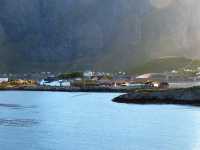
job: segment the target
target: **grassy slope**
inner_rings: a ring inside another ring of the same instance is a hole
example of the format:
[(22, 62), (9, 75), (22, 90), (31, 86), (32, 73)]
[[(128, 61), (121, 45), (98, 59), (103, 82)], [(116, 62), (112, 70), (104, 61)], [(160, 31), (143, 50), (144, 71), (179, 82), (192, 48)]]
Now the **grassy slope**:
[(138, 73), (158, 72), (157, 73), (161, 72), (175, 70), (186, 68), (195, 69), (200, 66), (200, 60), (193, 60), (188, 58), (182, 57), (162, 57), (164, 58), (155, 59), (148, 62), (133, 69), (131, 72)]

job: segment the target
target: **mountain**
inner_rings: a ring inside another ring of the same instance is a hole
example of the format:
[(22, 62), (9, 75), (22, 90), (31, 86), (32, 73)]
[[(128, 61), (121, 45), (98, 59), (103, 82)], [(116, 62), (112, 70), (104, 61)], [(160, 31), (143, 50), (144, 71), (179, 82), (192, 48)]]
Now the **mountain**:
[(0, 0), (0, 72), (46, 71), (75, 70), (87, 69), (106, 70), (110, 71), (121, 70), (127, 70), (155, 58), (168, 55), (194, 57), (199, 57), (200, 53), (199, 49), (200, 45), (200, 23), (199, 19), (200, 9), (199, 10), (200, 2), (197, 0), (100, 0), (14, 0)]
[(184, 71), (184, 69), (188, 69), (192, 70), (197, 71), (197, 70), (200, 66), (200, 60), (195, 59), (191, 59), (183, 57), (172, 57), (167, 56), (169, 57), (163, 57), (151, 60), (146, 63), (140, 65), (132, 70), (132, 73), (138, 74), (147, 73), (162, 73), (167, 71), (170, 72), (173, 70), (179, 71), (179, 73), (183, 73)]

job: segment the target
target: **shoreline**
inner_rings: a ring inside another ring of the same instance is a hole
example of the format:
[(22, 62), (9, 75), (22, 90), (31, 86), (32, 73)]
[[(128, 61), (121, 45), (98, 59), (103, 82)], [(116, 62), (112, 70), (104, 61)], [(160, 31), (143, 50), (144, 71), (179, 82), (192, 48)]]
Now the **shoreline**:
[(136, 104), (146, 105), (151, 104), (156, 104), (160, 105), (164, 104), (181, 105), (200, 106), (200, 87), (191, 87), (193, 88), (177, 89), (158, 90), (139, 90), (132, 93), (124, 94), (113, 99), (112, 101), (117, 103)]
[(120, 93), (124, 94), (112, 99), (112, 101), (117, 103), (134, 104), (139, 104), (143, 105), (154, 104), (160, 105), (165, 104), (182, 105), (199, 106), (200, 108), (200, 87), (185, 88), (171, 89), (135, 89), (121, 88), (101, 87), (50, 87), (38, 86), (30, 87), (24, 86), (26, 87), (9, 87), (3, 88), (5, 87), (0, 87), (0, 91), (31, 91), (62, 92), (86, 92), (107, 93)]
[(108, 93), (131, 93), (135, 91), (135, 89), (118, 88), (102, 87), (68, 87), (70, 88), (66, 87), (51, 87), (38, 86), (34, 87), (11, 87), (1, 88), (0, 86), (0, 91), (39, 91), (56, 92), (91, 92)]

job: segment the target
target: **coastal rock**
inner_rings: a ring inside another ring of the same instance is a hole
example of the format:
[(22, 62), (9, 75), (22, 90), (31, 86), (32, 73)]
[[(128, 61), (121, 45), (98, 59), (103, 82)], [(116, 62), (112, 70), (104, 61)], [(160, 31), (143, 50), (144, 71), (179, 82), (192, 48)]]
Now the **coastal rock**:
[(113, 102), (122, 103), (144, 104), (173, 104), (192, 105), (196, 105), (200, 106), (200, 87), (192, 87), (194, 88), (181, 89), (177, 89), (159, 90), (144, 90), (136, 91), (132, 93), (122, 95), (113, 99)]

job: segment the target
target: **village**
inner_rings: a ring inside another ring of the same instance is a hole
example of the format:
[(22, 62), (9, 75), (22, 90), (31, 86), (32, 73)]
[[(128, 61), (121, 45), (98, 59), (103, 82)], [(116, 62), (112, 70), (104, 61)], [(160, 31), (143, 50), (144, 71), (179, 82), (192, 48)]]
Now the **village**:
[[(160, 73), (151, 73), (135, 75), (130, 75), (125, 72), (108, 73), (104, 72), (98, 72), (90, 71), (78, 72), (58, 73), (44, 72), (38, 73), (16, 74), (0, 74), (0, 89), (7, 88), (30, 87), (36, 87), (34, 88), (41, 87), (39, 88), (45, 87), (54, 88), (52, 87), (73, 88), (77, 87), (82, 88), (94, 88), (98, 87), (105, 88), (131, 89), (157, 89), (178, 88), (182, 88), (200, 85), (200, 73), (196, 73), (195, 75), (184, 76), (179, 74), (174, 69), (170, 72)], [(189, 71), (188, 69), (184, 71)]]

